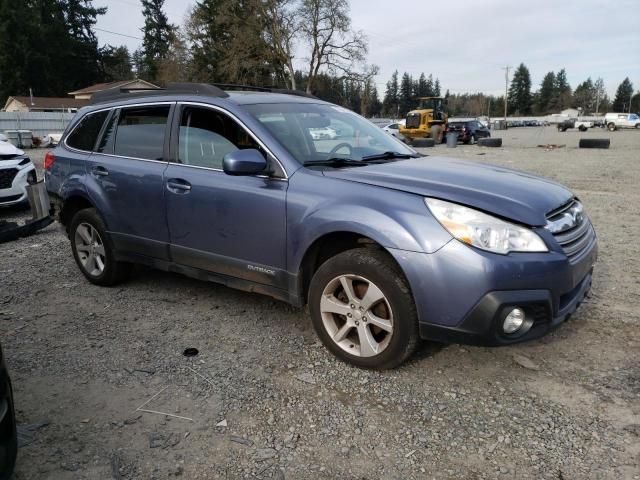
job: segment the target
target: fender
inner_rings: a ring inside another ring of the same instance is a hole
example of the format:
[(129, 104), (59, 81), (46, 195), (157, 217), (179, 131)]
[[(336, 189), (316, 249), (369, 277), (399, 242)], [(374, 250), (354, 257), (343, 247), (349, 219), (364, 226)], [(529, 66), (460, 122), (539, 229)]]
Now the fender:
[[(386, 188), (384, 195), (380, 195), (380, 187), (324, 177), (320, 183), (317, 178), (318, 172), (302, 169), (291, 178), (287, 198), (287, 236), (290, 240), (287, 262), (289, 272), (294, 273), (298, 271), (305, 253), (316, 240), (325, 235), (337, 232), (349, 232), (365, 236), (375, 241), (385, 248), (424, 253), (433, 253), (450, 241), (452, 237), (429, 212), (421, 196)], [(344, 192), (345, 183), (349, 185), (350, 194), (337, 197), (330, 195), (333, 189)]]

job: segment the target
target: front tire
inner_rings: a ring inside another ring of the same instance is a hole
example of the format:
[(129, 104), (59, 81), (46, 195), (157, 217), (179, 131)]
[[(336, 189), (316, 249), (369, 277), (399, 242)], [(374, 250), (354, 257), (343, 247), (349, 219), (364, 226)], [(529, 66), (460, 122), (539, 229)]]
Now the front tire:
[(612, 122), (607, 125), (608, 130), (612, 132), (616, 130), (616, 126), (615, 123)]
[(419, 340), (417, 315), (414, 301), (408, 285), (402, 273), (387, 253), (376, 249), (360, 248), (341, 253), (327, 260), (314, 274), (309, 289), (309, 308), (314, 329), (326, 348), (341, 360), (363, 368), (389, 369), (400, 365), (414, 352)]
[(131, 264), (116, 261), (113, 246), (103, 221), (94, 208), (80, 210), (75, 215), (72, 220), (69, 232), (74, 259), (84, 276), (92, 283), (102, 286), (111, 286), (119, 283), (127, 277), (130, 271)]

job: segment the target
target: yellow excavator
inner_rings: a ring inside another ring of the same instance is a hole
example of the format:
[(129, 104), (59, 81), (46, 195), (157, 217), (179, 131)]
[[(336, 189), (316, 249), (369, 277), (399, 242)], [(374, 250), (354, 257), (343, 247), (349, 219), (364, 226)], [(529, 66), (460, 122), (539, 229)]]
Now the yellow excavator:
[(421, 139), (432, 138), (437, 143), (442, 143), (448, 117), (445, 111), (445, 99), (442, 97), (418, 97), (419, 103), (418, 108), (409, 112), (406, 118), (406, 125), (399, 128), (399, 133), (405, 137), (407, 143), (411, 144), (416, 140)]

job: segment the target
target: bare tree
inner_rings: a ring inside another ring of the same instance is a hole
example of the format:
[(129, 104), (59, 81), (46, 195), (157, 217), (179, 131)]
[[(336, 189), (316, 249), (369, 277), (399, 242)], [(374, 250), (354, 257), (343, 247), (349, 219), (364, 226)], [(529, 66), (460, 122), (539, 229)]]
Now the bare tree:
[(295, 72), (293, 64), (293, 55), (295, 39), (300, 30), (300, 24), (297, 20), (297, 9), (296, 11), (297, 0), (265, 0), (262, 4), (264, 20), (264, 31), (267, 44), (271, 46), (273, 57), (273, 64), (283, 69), (281, 75), (288, 88), (295, 90), (296, 88)]
[(358, 72), (358, 67), (363, 65), (367, 54), (367, 41), (362, 31), (352, 31), (348, 0), (302, 0), (298, 12), (301, 34), (309, 45), (310, 49), (309, 67), (307, 85), (307, 93), (313, 93), (316, 80), (320, 72), (324, 69), (339, 78), (363, 81), (376, 73), (376, 67), (369, 67), (362, 71)]

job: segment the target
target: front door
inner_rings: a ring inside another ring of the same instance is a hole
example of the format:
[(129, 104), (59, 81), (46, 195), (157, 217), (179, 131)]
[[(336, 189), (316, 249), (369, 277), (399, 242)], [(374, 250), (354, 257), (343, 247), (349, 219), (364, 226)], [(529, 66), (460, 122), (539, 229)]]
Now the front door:
[(169, 165), (165, 174), (167, 221), (169, 227), (171, 256), (174, 262), (185, 265), (284, 289), (287, 289), (286, 266), (286, 196), (288, 184), (285, 178), (258, 176), (229, 176), (222, 171), (222, 164), (225, 154), (239, 149), (256, 148), (273, 161), (266, 151), (246, 129), (222, 110), (212, 107), (182, 104), (176, 120), (173, 161)]
[(111, 237), (117, 250), (162, 259), (168, 259), (168, 231), (165, 214), (163, 175), (168, 163), (166, 158), (168, 150), (168, 121), (172, 104), (155, 104), (124, 108), (114, 111), (105, 126), (94, 152), (87, 160), (86, 164), (88, 181), (93, 183), (89, 190), (95, 204), (99, 205)]

